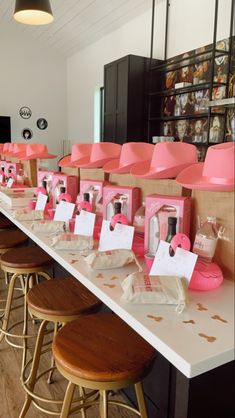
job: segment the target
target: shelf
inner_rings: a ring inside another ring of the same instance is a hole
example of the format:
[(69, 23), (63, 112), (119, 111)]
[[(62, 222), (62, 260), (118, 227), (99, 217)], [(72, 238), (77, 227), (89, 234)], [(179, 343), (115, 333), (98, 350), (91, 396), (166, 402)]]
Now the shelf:
[(231, 97), (233, 98), (225, 98), (225, 99), (209, 101), (208, 103), (208, 107), (235, 107), (235, 97)]
[[(197, 85), (193, 85), (177, 89), (165, 90), (149, 93), (149, 96), (167, 96), (183, 94), (184, 93), (198, 91), (208, 89), (210, 88), (210, 83), (208, 82), (204, 83), (198, 84)], [(213, 88), (215, 87), (226, 86), (226, 83), (218, 83), (214, 82), (213, 84)]]
[[(161, 122), (166, 121), (182, 120), (187, 119), (195, 119), (208, 118), (208, 114), (207, 112), (205, 113), (197, 113), (189, 115), (172, 116), (160, 117), (151, 117), (150, 116), (149, 121), (157, 121), (157, 120)], [(225, 115), (217, 112), (213, 112), (212, 114), (211, 112), (211, 116), (222, 116)]]
[[(211, 48), (210, 50), (205, 51), (183, 58), (182, 57), (178, 59), (173, 62), (169, 59), (165, 61), (164, 62), (164, 63), (159, 65), (155, 65), (150, 68), (149, 67), (149, 71), (156, 71), (163, 70), (167, 72), (180, 69), (181, 68), (195, 64), (197, 64), (204, 61), (211, 60), (213, 52)], [(215, 50), (215, 58), (216, 58), (220, 56), (229, 55), (229, 51), (223, 50)], [(203, 58), (197, 58), (201, 56)]]

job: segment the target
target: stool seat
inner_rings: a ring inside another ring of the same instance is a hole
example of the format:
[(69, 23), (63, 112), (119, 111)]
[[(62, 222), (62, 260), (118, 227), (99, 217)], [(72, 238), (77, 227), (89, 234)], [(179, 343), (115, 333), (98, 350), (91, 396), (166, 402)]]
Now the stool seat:
[(40, 248), (36, 246), (29, 246), (31, 247), (15, 248), (9, 251), (2, 255), (1, 260), (1, 264), (3, 267), (25, 269), (29, 269), (43, 266), (48, 265), (52, 263), (52, 259), (47, 253)]
[(0, 229), (6, 229), (15, 227), (15, 226), (5, 215), (1, 214), (0, 215)]
[(99, 314), (82, 317), (65, 325), (55, 336), (52, 348), (56, 363), (69, 374), (81, 379), (99, 382), (117, 382), (126, 380), (136, 382), (142, 380), (148, 373), (155, 355), (155, 349), (150, 345), (115, 314)]
[(31, 308), (39, 314), (48, 315), (52, 321), (54, 316), (76, 316), (90, 312), (94, 309), (96, 311), (101, 304), (101, 301), (76, 279), (73, 276), (65, 279), (52, 279), (52, 280), (43, 282), (32, 288), (27, 295), (27, 301), (29, 309)]
[[(18, 230), (10, 230), (6, 231), (0, 231), (0, 249), (8, 248), (12, 248), (23, 244), (27, 242), (28, 238), (22, 231)], [(19, 250), (19, 248), (17, 248), (16, 251), (17, 253)]]

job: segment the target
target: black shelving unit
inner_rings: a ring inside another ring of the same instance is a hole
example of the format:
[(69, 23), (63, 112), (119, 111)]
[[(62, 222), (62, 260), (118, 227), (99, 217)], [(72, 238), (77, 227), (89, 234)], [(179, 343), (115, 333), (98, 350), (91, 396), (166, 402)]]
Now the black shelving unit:
[[(148, 74), (148, 141), (152, 143), (152, 136), (158, 136), (167, 135), (174, 136), (176, 140), (181, 140), (194, 143), (202, 153), (199, 159), (204, 160), (206, 148), (211, 145), (226, 140), (226, 109), (209, 107), (208, 102), (219, 97), (216, 96), (228, 97), (229, 87), (229, 83), (234, 66), (234, 62), (232, 58), (232, 54), (234, 38), (232, 35), (234, 16), (234, 0), (231, 1), (231, 13), (229, 38), (221, 41), (217, 41), (217, 28), (219, 0), (215, 0), (214, 19), (213, 40), (212, 44), (166, 60), (167, 54), (167, 31), (168, 33), (169, 0), (166, 0), (166, 22), (165, 45), (165, 58), (163, 62), (157, 65), (154, 63), (153, 52), (154, 16), (155, 0), (153, 0), (152, 9), (152, 26), (151, 49), (150, 66)], [(178, 88), (174, 88), (175, 80), (171, 86), (166, 80), (175, 74), (175, 78), (182, 69), (190, 69), (192, 76), (194, 68), (204, 64), (202, 63), (207, 63), (208, 68), (205, 72), (205, 79), (201, 80), (195, 77), (191, 81), (191, 85)], [(188, 130), (184, 137), (180, 136), (177, 132), (178, 121), (186, 120)], [(188, 107), (189, 111), (185, 111), (182, 104), (183, 114), (175, 108), (175, 103), (180, 108), (179, 101), (183, 99), (183, 95), (188, 95)], [(194, 99), (201, 94), (205, 96), (205, 103), (199, 111)], [(198, 127), (200, 122), (201, 124), (203, 142), (196, 142), (196, 126)], [(221, 76), (218, 61), (224, 61), (223, 73)], [(169, 109), (173, 109), (172, 114), (167, 108), (167, 99), (169, 102)], [(162, 79), (162, 84), (159, 90), (159, 80)], [(196, 106), (194, 110), (192, 108), (193, 104)], [(219, 124), (219, 135), (216, 130), (218, 129)]]

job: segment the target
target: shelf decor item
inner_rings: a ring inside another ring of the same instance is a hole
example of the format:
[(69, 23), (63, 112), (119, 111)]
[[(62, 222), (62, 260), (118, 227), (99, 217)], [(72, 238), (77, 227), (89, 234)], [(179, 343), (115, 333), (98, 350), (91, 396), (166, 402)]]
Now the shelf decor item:
[(42, 25), (51, 23), (54, 19), (52, 12), (51, 6), (49, 0), (36, 0), (32, 1), (28, 0), (16, 0), (15, 2), (14, 19), (20, 23), (31, 25)]

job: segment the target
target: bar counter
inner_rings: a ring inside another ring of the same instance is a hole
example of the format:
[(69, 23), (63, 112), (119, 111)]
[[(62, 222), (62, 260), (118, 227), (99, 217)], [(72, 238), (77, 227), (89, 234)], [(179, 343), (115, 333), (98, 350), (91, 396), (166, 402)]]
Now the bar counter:
[[(94, 271), (87, 266), (82, 256), (69, 251), (57, 251), (52, 248), (50, 235), (35, 234), (30, 227), (31, 221), (19, 222), (13, 218), (11, 210), (1, 202), (0, 211), (72, 275), (76, 278), (98, 297), (113, 311), (126, 322), (158, 351), (173, 367), (176, 371), (174, 406), (174, 412), (166, 416), (178, 418), (194, 417), (193, 413), (189, 413), (190, 408), (189, 401), (189, 387), (194, 378), (202, 374), (207, 375), (209, 371), (222, 369), (220, 366), (233, 366), (234, 354), (234, 283), (226, 279), (218, 289), (206, 292), (189, 291), (187, 306), (182, 314), (177, 314), (173, 305), (137, 305), (121, 302), (122, 289), (120, 284), (127, 274), (137, 270), (137, 266), (132, 264), (124, 268), (113, 270), (104, 270)], [(221, 399), (226, 402), (226, 394), (220, 392)], [(180, 387), (180, 395), (176, 389)], [(186, 407), (187, 414), (183, 413)]]

